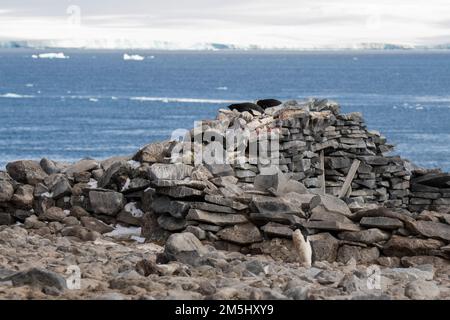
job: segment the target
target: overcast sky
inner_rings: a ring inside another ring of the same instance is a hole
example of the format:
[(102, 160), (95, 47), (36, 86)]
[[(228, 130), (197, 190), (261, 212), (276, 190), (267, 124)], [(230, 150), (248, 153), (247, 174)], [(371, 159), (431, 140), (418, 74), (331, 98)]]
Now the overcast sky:
[(198, 43), (213, 42), (243, 45), (253, 44), (267, 46), (309, 47), (314, 46), (334, 46), (349, 45), (364, 42), (376, 42), (410, 44), (431, 44), (450, 43), (450, 0), (389, 0), (253, 0), (116, 0), (0, 0), (0, 40), (58, 40), (77, 41), (101, 39), (124, 39), (141, 42), (150, 41), (163, 41), (187, 43)]

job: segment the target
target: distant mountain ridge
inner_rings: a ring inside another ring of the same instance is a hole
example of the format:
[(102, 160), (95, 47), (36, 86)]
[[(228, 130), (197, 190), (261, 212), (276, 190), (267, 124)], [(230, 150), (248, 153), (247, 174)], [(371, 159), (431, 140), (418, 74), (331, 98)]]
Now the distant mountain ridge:
[(450, 44), (424, 45), (394, 44), (396, 43), (377, 43), (371, 42), (365, 43), (336, 45), (316, 46), (275, 46), (250, 44), (248, 45), (242, 45), (219, 43), (197, 43), (189, 44), (164, 41), (140, 41), (125, 39), (101, 39), (97, 40), (20, 40), (16, 41), (12, 40), (0, 40), (0, 48), (15, 48), (48, 49), (62, 48), (71, 49), (121, 49), (126, 50), (133, 49), (137, 50), (142, 49), (151, 50), (189, 50), (208, 51), (231, 50), (329, 50), (450, 50)]

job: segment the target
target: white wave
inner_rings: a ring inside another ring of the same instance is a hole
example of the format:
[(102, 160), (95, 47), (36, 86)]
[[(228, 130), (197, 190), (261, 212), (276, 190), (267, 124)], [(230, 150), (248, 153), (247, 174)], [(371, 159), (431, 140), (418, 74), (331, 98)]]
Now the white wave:
[(57, 53), (50, 53), (34, 54), (32, 56), (33, 59), (69, 59), (70, 57), (61, 52)]
[(124, 54), (123, 56), (123, 60), (128, 61), (142, 61), (146, 58), (142, 56), (135, 54), (137, 55), (132, 55)]
[(0, 95), (0, 98), (9, 98), (14, 99), (29, 98), (33, 98), (36, 96), (30, 95), (24, 95), (13, 93), (5, 93), (7, 94)]
[(226, 103), (232, 103), (243, 102), (241, 101), (232, 100), (210, 99), (186, 98), (181, 98), (159, 97), (131, 97), (130, 100), (139, 101), (145, 102), (146, 101), (165, 102), (164, 103), (174, 102), (193, 103), (217, 104)]
[(34, 84), (30, 83), (29, 83), (24, 86), (28, 87), (34, 87)]
[(92, 102), (97, 102), (100, 101), (96, 98), (89, 98), (89, 101)]
[(216, 90), (221, 90), (225, 91), (228, 90), (228, 87), (224, 86), (220, 87), (217, 87)]

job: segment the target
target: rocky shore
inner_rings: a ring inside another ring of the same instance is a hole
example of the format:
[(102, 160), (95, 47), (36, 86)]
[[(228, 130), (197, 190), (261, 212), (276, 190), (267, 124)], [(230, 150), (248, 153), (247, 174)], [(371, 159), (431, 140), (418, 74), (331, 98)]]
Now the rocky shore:
[(312, 99), (307, 101), (289, 101), (263, 100), (220, 109), (216, 119), (202, 121), (189, 131), (177, 131), (170, 140), (146, 145), (133, 155), (102, 160), (84, 159), (70, 165), (43, 158), (40, 162), (25, 160), (8, 163), (5, 173), (0, 171), (0, 298), (39, 299), (302, 299), (448, 299), (450, 295), (450, 175), (439, 170), (423, 169), (400, 157), (389, 155), (393, 148), (380, 133), (368, 130), (360, 113), (342, 114), (338, 104), (332, 101)]

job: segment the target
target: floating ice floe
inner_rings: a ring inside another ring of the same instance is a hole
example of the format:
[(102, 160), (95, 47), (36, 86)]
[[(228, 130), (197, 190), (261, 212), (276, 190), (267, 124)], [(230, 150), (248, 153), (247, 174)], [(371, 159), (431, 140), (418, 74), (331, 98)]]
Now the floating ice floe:
[(8, 98), (13, 99), (28, 98), (32, 98), (35, 96), (29, 95), (24, 95), (13, 93), (8, 93), (0, 95), (0, 98)]
[(65, 54), (61, 52), (59, 53), (47, 53), (37, 54), (32, 55), (32, 58), (35, 59), (69, 59), (70, 57), (65, 55)]
[(161, 97), (147, 97), (143, 96), (141, 97), (131, 97), (130, 100), (136, 101), (147, 102), (145, 101), (152, 102), (162, 102), (167, 103), (171, 102), (190, 103), (195, 103), (216, 104), (235, 103), (244, 102), (242, 101), (231, 100), (211, 99), (207, 99), (187, 98), (183, 98)]
[(145, 57), (138, 55), (132, 55), (124, 54), (123, 56), (123, 60), (128, 61), (142, 61), (146, 58)]

